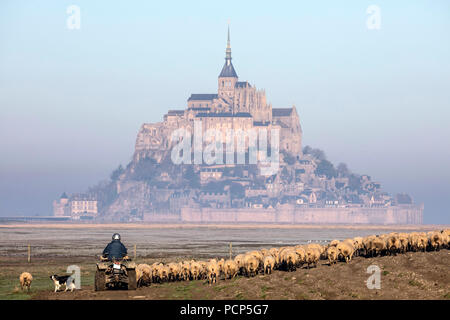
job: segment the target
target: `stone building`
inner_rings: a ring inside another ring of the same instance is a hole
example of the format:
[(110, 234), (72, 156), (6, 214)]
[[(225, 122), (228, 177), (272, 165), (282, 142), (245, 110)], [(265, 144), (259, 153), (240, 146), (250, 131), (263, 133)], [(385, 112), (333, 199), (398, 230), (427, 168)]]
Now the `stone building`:
[(271, 129), (278, 129), (280, 138), (280, 150), (299, 158), (302, 152), (302, 131), (298, 114), (295, 107), (287, 108), (273, 108), (267, 101), (265, 90), (259, 90), (246, 81), (240, 81), (232, 62), (229, 29), (226, 49), (225, 62), (218, 77), (218, 88), (217, 93), (209, 93), (191, 94), (187, 101), (187, 106), (185, 110), (170, 110), (163, 118), (163, 122), (153, 123), (146, 123), (142, 125), (136, 140), (134, 160), (138, 161), (143, 158), (150, 157), (158, 161), (167, 155), (173, 144), (170, 140), (171, 133), (178, 128), (183, 128), (194, 134), (194, 121), (200, 121), (203, 134), (209, 129), (221, 130), (224, 142), (226, 136), (226, 132), (231, 129), (235, 132), (239, 130), (266, 129), (270, 136)]
[(54, 215), (59, 217), (64, 216), (70, 216), (73, 220), (94, 219), (98, 214), (98, 201), (92, 196), (83, 194), (73, 195), (69, 198), (64, 192), (58, 201), (55, 200), (53, 203), (53, 211)]
[(53, 215), (56, 217), (68, 216), (70, 215), (69, 208), (69, 199), (66, 193), (64, 192), (60, 197), (58, 201), (56, 200), (53, 201)]

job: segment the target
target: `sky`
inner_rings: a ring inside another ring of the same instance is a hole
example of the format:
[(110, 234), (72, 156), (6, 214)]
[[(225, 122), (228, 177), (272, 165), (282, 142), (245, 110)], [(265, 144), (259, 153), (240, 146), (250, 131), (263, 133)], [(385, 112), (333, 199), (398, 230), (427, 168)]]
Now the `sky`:
[[(63, 192), (82, 192), (104, 179), (120, 164), (126, 165), (131, 159), (137, 133), (142, 123), (160, 121), (168, 109), (184, 109), (190, 93), (216, 93), (217, 77), (224, 62), (227, 26), (230, 22), (233, 64), (241, 80), (266, 90), (268, 100), (275, 107), (297, 107), (303, 131), (303, 144), (322, 149), (333, 163), (345, 162), (353, 172), (369, 175), (391, 193), (405, 192), (411, 194), (415, 202), (425, 204), (424, 223), (450, 223), (450, 122), (450, 1), (363, 1), (106, 1), (64, 0), (44, 1), (2, 0), (0, 4), (0, 164), (0, 215), (52, 215), (52, 202)], [(68, 25), (73, 13), (67, 10), (72, 4), (80, 8), (80, 29), (70, 29)], [(369, 28), (374, 13), (366, 11), (372, 5), (379, 10), (378, 29)]]

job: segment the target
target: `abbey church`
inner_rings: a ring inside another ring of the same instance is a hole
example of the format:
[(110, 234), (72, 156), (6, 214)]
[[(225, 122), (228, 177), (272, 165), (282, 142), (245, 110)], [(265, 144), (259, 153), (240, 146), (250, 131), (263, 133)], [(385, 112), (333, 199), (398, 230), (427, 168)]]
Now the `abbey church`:
[(203, 132), (212, 128), (222, 130), (232, 129), (234, 130), (265, 129), (269, 132), (273, 129), (278, 129), (280, 138), (279, 144), (280, 150), (288, 153), (296, 157), (300, 157), (302, 148), (301, 144), (302, 134), (299, 117), (295, 107), (285, 108), (272, 108), (271, 104), (267, 102), (265, 91), (259, 90), (246, 81), (240, 81), (232, 62), (230, 39), (230, 33), (228, 29), (228, 38), (224, 65), (218, 77), (218, 93), (209, 93), (191, 94), (187, 101), (187, 106), (185, 110), (169, 110), (162, 122), (150, 124), (143, 124), (137, 136), (135, 152), (135, 160), (148, 157), (158, 158), (162, 156), (161, 151), (171, 149), (170, 133), (177, 128), (185, 128), (192, 131), (194, 127), (193, 121), (201, 121)]

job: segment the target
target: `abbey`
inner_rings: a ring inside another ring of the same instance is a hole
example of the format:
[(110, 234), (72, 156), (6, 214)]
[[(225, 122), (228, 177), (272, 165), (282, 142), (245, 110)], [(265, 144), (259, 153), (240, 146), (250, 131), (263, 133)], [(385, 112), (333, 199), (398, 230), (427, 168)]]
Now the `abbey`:
[[(275, 108), (268, 102), (264, 90), (259, 90), (246, 81), (240, 81), (232, 60), (229, 29), (225, 57), (225, 61), (217, 79), (217, 93), (191, 93), (184, 108), (168, 111), (159, 123), (143, 123), (137, 135), (133, 158), (125, 167), (119, 166), (112, 174), (109, 180), (92, 188), (84, 195), (63, 195), (54, 205), (54, 213), (58, 216), (69, 216), (73, 219), (91, 219), (107, 221), (131, 221), (209, 223), (308, 223), (417, 224), (422, 223), (423, 205), (416, 205), (409, 195), (401, 193), (393, 196), (383, 190), (380, 183), (365, 174), (361, 175), (351, 172), (345, 164), (333, 165), (326, 157), (323, 151), (306, 146), (302, 149), (302, 132), (299, 116), (295, 107)], [(233, 135), (233, 144), (223, 137)], [(178, 140), (174, 132), (182, 132)], [(244, 152), (240, 152), (238, 145), (244, 146)], [(174, 154), (183, 161), (174, 161)], [(259, 135), (256, 141), (255, 132)]]
[(170, 140), (171, 132), (179, 128), (185, 128), (192, 132), (194, 128), (194, 121), (201, 121), (203, 131), (210, 129), (222, 130), (224, 137), (228, 129), (247, 131), (253, 129), (263, 129), (269, 132), (273, 129), (278, 129), (280, 138), (279, 145), (280, 151), (299, 158), (301, 154), (302, 131), (299, 118), (295, 106), (287, 108), (272, 108), (271, 104), (267, 102), (265, 91), (259, 90), (246, 81), (240, 81), (232, 62), (230, 39), (230, 33), (228, 28), (228, 37), (224, 64), (218, 78), (218, 88), (217, 93), (209, 93), (191, 94), (187, 101), (187, 107), (183, 110), (170, 110), (164, 117), (164, 121), (157, 123), (143, 124), (137, 136), (134, 159), (138, 161), (143, 158), (153, 158), (160, 161), (167, 150), (171, 149), (173, 144)]

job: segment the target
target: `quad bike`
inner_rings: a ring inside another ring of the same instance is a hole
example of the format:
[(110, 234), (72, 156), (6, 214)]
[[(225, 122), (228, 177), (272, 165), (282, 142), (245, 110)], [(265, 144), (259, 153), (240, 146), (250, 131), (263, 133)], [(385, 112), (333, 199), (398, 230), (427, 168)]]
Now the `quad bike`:
[(125, 257), (119, 260), (110, 260), (100, 257), (101, 261), (97, 263), (97, 267), (95, 277), (95, 291), (102, 291), (108, 289), (121, 289), (136, 290), (137, 285), (136, 280), (136, 264), (127, 257)]

